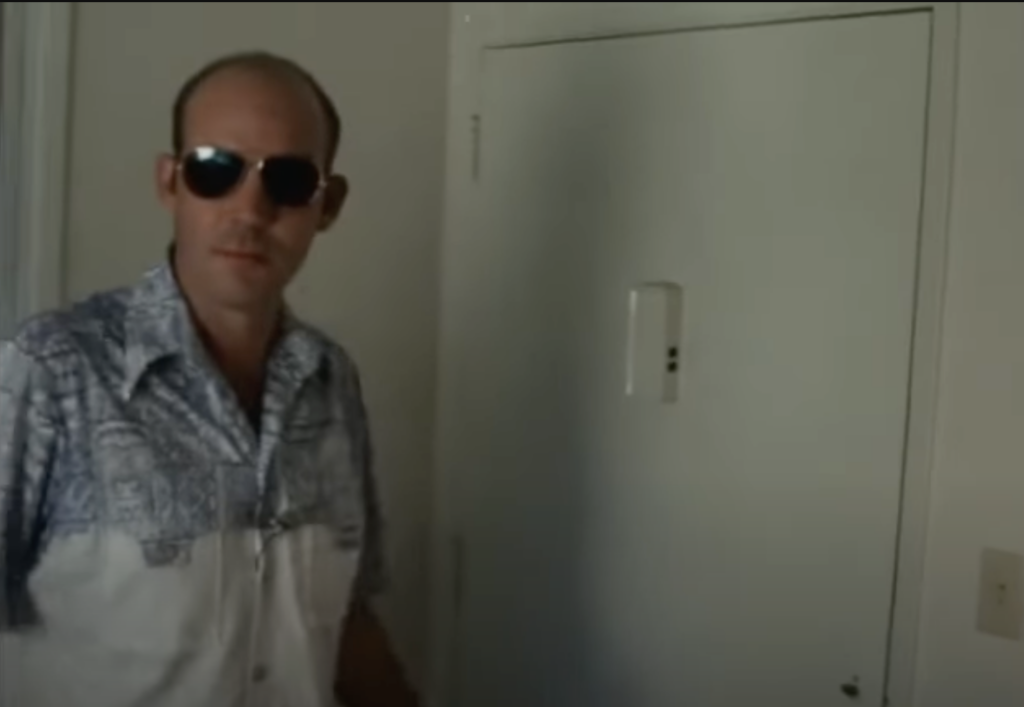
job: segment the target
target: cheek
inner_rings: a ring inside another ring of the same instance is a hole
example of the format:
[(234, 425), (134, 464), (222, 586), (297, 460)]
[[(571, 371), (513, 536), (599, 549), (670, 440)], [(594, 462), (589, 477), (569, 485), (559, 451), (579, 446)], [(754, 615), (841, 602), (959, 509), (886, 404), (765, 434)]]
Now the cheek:
[(221, 219), (219, 211), (213, 202), (201, 201), (190, 198), (179, 202), (179, 207), (176, 214), (176, 221), (178, 225), (179, 238), (184, 241), (197, 244), (213, 240), (213, 236), (218, 232)]
[(275, 229), (275, 241), (282, 256), (292, 263), (298, 263), (305, 257), (316, 235), (319, 219), (318, 214), (303, 211), (284, 216)]

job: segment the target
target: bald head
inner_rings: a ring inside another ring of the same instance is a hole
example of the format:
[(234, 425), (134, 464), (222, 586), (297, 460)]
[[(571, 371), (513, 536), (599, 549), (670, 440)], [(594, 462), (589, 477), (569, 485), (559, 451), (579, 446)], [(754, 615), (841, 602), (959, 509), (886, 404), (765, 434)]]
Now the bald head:
[(299, 111), (308, 111), (316, 123), (315, 129), (322, 137), (323, 153), (314, 157), (325, 160), (324, 165), (328, 169), (333, 162), (340, 142), (341, 132), (341, 121), (333, 102), (313, 76), (293, 61), (266, 52), (246, 52), (221, 58), (205, 66), (188, 79), (179, 91), (174, 103), (172, 121), (172, 145), (175, 154), (180, 154), (188, 141), (186, 136), (194, 103), (202, 97), (204, 104), (211, 94), (217, 94), (229, 100), (232, 89), (238, 89), (242, 83), (250, 88), (259, 85)]
[[(157, 190), (161, 203), (174, 216), (174, 272), (192, 301), (204, 307), (256, 315), (276, 310), (289, 283), (302, 266), (315, 237), (333, 224), (348, 194), (347, 179), (331, 170), (340, 131), (336, 111), (316, 82), (293, 62), (263, 54), (246, 54), (224, 58), (204, 68), (184, 85), (174, 105), (174, 154), (161, 154), (156, 161)], [(305, 183), (313, 190), (300, 196), (292, 192)], [(203, 162), (201, 155), (220, 155)]]

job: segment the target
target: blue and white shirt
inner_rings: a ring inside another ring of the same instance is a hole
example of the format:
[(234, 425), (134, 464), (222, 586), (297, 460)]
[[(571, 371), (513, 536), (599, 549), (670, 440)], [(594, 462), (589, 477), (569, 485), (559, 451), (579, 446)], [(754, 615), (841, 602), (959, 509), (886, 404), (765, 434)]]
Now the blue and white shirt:
[(333, 685), (342, 624), (354, 592), (376, 592), (382, 581), (381, 519), (376, 501), (368, 428), (356, 368), (339, 346), (289, 316), (268, 364), (261, 420), (256, 432), (200, 343), (169, 263), (163, 264), (132, 288), (101, 293), (72, 307), (35, 318), (0, 349), (0, 704), (4, 707), (326, 707), (334, 704)]

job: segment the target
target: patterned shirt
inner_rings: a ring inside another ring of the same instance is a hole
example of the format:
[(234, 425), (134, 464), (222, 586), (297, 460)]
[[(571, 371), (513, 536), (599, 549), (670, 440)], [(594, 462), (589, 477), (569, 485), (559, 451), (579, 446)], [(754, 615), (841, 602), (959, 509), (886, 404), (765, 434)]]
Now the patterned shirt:
[(69, 308), (34, 318), (0, 349), (0, 705), (26, 707), (325, 707), (335, 704), (332, 687), (343, 620), (353, 593), (378, 591), (382, 582), (381, 524), (371, 466), (369, 434), (356, 369), (341, 348), (289, 315), (267, 365), (261, 419), (255, 428), (201, 345), (169, 263), (152, 270), (136, 287), (101, 293)]

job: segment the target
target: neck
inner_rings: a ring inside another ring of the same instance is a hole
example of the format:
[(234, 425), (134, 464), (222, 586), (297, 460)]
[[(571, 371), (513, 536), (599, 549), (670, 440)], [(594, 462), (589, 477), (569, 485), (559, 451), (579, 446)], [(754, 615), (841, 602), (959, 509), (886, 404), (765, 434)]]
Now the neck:
[(261, 373), (279, 325), (279, 307), (262, 311), (237, 311), (205, 307), (200, 301), (193, 301), (190, 306), (197, 330), (202, 341), (218, 366), (231, 376), (235, 372), (243, 376), (251, 376)]
[(213, 363), (219, 370), (234, 393), (238, 403), (257, 433), (259, 429), (267, 358), (279, 326), (279, 308), (258, 312), (206, 308), (198, 301), (190, 306), (197, 333)]
[(187, 302), (197, 334), (213, 363), (220, 371), (235, 394), (238, 403), (258, 434), (266, 364), (270, 349), (280, 329), (282, 305), (279, 299), (247, 308), (234, 308), (218, 306), (202, 296), (203, 289), (200, 283), (194, 283), (189, 280), (188, 273), (178, 270), (178, 282)]
[(211, 303), (201, 295), (202, 286), (190, 281), (188, 273), (174, 267), (179, 285), (186, 300), (198, 335), (214, 362), (231, 379), (261, 377), (270, 348), (279, 330), (282, 308), (280, 300), (244, 309), (220, 307)]

